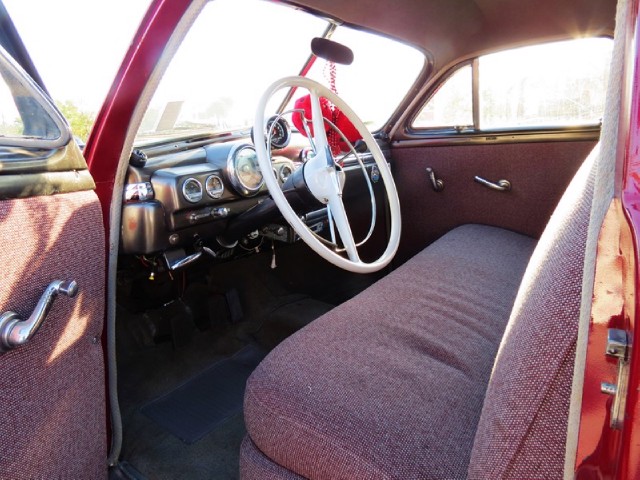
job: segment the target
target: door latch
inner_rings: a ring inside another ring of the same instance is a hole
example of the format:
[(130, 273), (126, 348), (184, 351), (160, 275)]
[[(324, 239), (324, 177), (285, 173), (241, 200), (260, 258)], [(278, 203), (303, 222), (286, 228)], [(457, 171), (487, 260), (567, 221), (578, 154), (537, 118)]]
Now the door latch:
[(613, 396), (613, 401), (611, 406), (610, 427), (614, 429), (621, 429), (624, 421), (625, 409), (629, 378), (629, 360), (631, 347), (627, 331), (619, 329), (609, 329), (606, 348), (605, 352), (607, 356), (618, 360), (617, 380), (615, 384), (604, 382), (601, 383), (601, 392)]

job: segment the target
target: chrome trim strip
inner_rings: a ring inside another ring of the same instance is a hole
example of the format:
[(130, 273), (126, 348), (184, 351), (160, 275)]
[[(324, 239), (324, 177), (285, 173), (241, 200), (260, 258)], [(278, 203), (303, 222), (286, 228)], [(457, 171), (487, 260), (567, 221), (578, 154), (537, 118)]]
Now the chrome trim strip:
[(427, 135), (413, 135), (401, 140), (394, 140), (391, 148), (410, 148), (426, 146), (484, 145), (493, 144), (525, 143), (587, 141), (597, 141), (600, 136), (600, 127), (578, 131), (552, 131), (544, 132), (540, 131), (530, 132), (488, 132), (469, 134), (458, 134), (454, 133), (438, 135), (433, 134)]

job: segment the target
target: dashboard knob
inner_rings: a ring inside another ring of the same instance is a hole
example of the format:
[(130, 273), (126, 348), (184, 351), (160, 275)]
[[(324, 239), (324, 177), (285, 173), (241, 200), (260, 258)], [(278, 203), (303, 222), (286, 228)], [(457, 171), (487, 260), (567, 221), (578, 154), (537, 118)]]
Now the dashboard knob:
[(211, 215), (215, 218), (224, 218), (228, 216), (230, 212), (230, 209), (225, 207), (220, 207), (212, 209)]
[(148, 158), (144, 151), (138, 149), (134, 149), (131, 154), (129, 162), (131, 166), (138, 167), (140, 168), (145, 166)]

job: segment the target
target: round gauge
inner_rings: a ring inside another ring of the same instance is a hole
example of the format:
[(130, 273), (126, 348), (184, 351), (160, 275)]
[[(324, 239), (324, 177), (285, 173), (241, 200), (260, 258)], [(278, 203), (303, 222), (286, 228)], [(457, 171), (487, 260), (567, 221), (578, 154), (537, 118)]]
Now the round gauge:
[(292, 168), (288, 165), (283, 165), (280, 170), (280, 175), (279, 173), (280, 180), (284, 183), (286, 182), (289, 177), (292, 173)]
[(270, 118), (267, 122), (267, 137), (271, 131), (271, 147), (275, 149), (280, 149), (284, 148), (288, 145), (291, 138), (291, 129), (286, 119), (277, 115)]
[(182, 188), (183, 197), (191, 203), (195, 203), (199, 202), (202, 198), (203, 194), (203, 190), (202, 185), (197, 179), (193, 178), (189, 178), (184, 181)]
[(207, 193), (211, 198), (218, 199), (223, 195), (224, 191), (224, 185), (221, 179), (218, 175), (210, 175), (206, 180), (205, 185), (205, 189)]
[(256, 194), (263, 185), (264, 181), (262, 173), (259, 166), (255, 149), (249, 145), (243, 145), (233, 149), (230, 153), (228, 160), (227, 169), (229, 177), (235, 189), (241, 194), (245, 196), (251, 196)]

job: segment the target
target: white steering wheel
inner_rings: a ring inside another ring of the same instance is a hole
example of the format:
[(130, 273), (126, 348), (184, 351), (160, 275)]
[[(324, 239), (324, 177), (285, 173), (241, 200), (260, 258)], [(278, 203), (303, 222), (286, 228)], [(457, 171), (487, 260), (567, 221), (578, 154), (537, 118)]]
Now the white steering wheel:
[[(365, 125), (345, 102), (325, 86), (305, 77), (294, 76), (280, 79), (271, 85), (262, 96), (257, 109), (254, 127), (254, 136), (258, 162), (262, 172), (272, 172), (272, 167), (265, 137), (266, 123), (265, 110), (268, 102), (275, 92), (284, 88), (304, 88), (310, 92), (312, 112), (313, 140), (311, 139), (314, 152), (305, 163), (303, 173), (307, 188), (318, 201), (328, 206), (332, 217), (346, 251), (348, 259), (331, 249), (321, 241), (316, 236), (297, 215), (286, 198), (275, 176), (265, 173), (263, 176), (271, 196), (283, 216), (303, 241), (318, 254), (331, 263), (346, 270), (358, 273), (368, 273), (377, 271), (389, 264), (398, 249), (401, 227), (400, 206), (396, 187), (386, 160), (378, 145)], [(387, 247), (378, 259), (369, 263), (361, 261), (342, 199), (342, 192), (345, 182), (343, 173), (338, 171), (326, 136), (325, 124), (320, 105), (320, 100), (323, 96), (340, 109), (343, 114), (351, 121), (362, 137), (373, 157), (383, 180), (390, 210), (391, 227)]]

